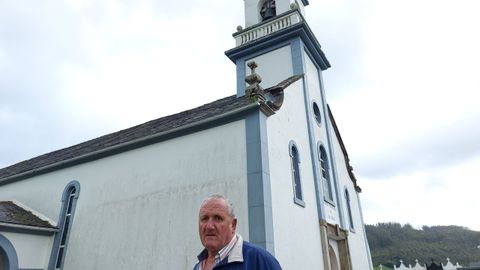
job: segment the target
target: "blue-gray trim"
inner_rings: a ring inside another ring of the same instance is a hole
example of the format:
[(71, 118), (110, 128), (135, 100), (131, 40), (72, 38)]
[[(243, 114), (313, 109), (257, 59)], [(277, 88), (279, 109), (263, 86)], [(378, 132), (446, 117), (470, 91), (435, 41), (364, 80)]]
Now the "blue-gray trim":
[[(291, 159), (292, 184), (293, 198), (293, 202), (298, 205), (302, 207), (306, 206), (304, 199), (303, 201), (303, 192), (301, 175), (300, 170), (300, 162), (301, 164), (300, 152), (297, 145), (296, 144), (292, 139), (289, 143), (289, 155)], [(294, 166), (295, 166), (293, 158), (293, 148), (295, 148), (297, 153), (298, 167), (298, 178), (300, 189), (300, 193), (302, 197), (302, 198), (298, 198), (297, 196), (296, 187), (296, 179), (294, 171)]]
[(294, 140), (290, 140), (289, 144), (288, 148), (289, 146), (289, 156), (291, 157), (293, 156), (292, 151), (292, 147), (295, 147), (297, 150), (299, 163), (301, 163), (301, 159), (300, 154), (298, 151), (298, 147)]
[(293, 200), (295, 204), (300, 205), (298, 206), (305, 208), (306, 206), (306, 202), (305, 204), (304, 200), (300, 199), (295, 196), (294, 195), (294, 200)]
[(74, 199), (78, 199), (80, 191), (80, 184), (78, 181), (74, 180), (70, 182), (69, 182), (64, 189), (62, 196), (62, 203), (66, 203), (64, 202), (68, 199), (69, 193), (69, 189), (70, 191), (71, 187), (74, 187), (76, 190), (74, 197)]
[(323, 220), (326, 218), (325, 213), (325, 207), (323, 203), (323, 191), (321, 185), (319, 174), (319, 167), (318, 160), (319, 159), (315, 158), (316, 154), (316, 146), (313, 129), (311, 115), (309, 90), (307, 80), (308, 82), (308, 75), (306, 71), (305, 61), (303, 52), (304, 50), (304, 45), (301, 39), (297, 38), (291, 44), (292, 58), (294, 74), (305, 74), (303, 86), (304, 100), (304, 106), (306, 115), (307, 123), (307, 128), (309, 141), (310, 153), (312, 165), (316, 198), (317, 212), (319, 220)]
[(18, 233), (36, 235), (41, 235), (46, 236), (54, 234), (57, 230), (57, 229), (50, 228), (34, 227), (17, 227), (5, 225), (0, 225), (0, 231), (7, 232)]
[(234, 48), (225, 52), (226, 55), (232, 62), (237, 63), (237, 59), (244, 58), (249, 58), (249, 56), (254, 54), (259, 51), (273, 47), (279, 44), (293, 40), (299, 37), (308, 49), (317, 63), (318, 63), (322, 70), (328, 69), (330, 65), (325, 55), (321, 49), (321, 47), (318, 41), (306, 22), (301, 22), (256, 40)]
[[(48, 270), (54, 270), (58, 259), (58, 254), (60, 247), (62, 235), (65, 229), (67, 233), (65, 237), (65, 243), (62, 256), (60, 269), (64, 269), (63, 268), (67, 251), (69, 237), (70, 237), (72, 225), (74, 221), (74, 219), (77, 201), (79, 197), (80, 191), (80, 183), (77, 181), (71, 181), (65, 186), (62, 196), (62, 205), (59, 217), (58, 222), (59, 231), (55, 234)], [(70, 220), (68, 228), (64, 228), (65, 219), (67, 214), (67, 210), (70, 194), (70, 190), (75, 187), (75, 191), (71, 207)]]
[(246, 77), (246, 66), (245, 61), (246, 63), (246, 59), (244, 56), (243, 58), (237, 59), (236, 66), (237, 93), (237, 97), (243, 96), (245, 95), (246, 85), (245, 79)]
[(247, 168), (248, 204), (249, 230), (249, 241), (263, 247), (274, 255), (274, 236), (273, 227), (272, 204), (270, 177), (268, 155), (268, 147), (266, 121), (266, 117), (261, 111), (257, 110), (246, 117), (246, 134)]
[(304, 61), (303, 57), (302, 48), (303, 47), (301, 39), (297, 38), (293, 40), (292, 39), (291, 44), (292, 65), (294, 75), (298, 75), (305, 74)]
[(6, 237), (1, 234), (0, 235), (0, 253), (4, 253), (6, 261), (5, 260), (4, 265), (0, 266), (3, 267), (0, 269), (11, 270), (18, 270), (18, 259), (16, 251), (13, 245)]

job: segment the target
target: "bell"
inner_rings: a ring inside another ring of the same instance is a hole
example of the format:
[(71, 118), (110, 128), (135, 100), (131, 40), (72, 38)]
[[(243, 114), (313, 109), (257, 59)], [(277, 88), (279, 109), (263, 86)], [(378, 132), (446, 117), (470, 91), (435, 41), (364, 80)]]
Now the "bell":
[(268, 7), (261, 11), (262, 20), (264, 21), (276, 16), (276, 12), (275, 7)]

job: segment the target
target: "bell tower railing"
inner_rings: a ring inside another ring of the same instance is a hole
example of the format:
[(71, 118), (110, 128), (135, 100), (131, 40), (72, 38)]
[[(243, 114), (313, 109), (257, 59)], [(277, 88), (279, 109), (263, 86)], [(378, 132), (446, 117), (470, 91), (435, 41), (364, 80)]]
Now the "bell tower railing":
[(246, 29), (243, 29), (232, 35), (236, 41), (236, 47), (240, 46), (276, 32), (301, 22), (304, 20), (302, 16), (298, 10), (294, 9), (271, 19), (263, 22), (259, 24), (253, 26)]

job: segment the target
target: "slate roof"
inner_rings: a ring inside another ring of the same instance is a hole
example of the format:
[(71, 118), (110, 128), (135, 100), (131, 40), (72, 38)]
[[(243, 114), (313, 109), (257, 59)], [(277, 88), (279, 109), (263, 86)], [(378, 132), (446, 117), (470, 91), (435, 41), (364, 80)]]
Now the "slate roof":
[[(12, 178), (23, 178), (51, 171), (59, 168), (73, 165), (84, 162), (89, 159), (93, 154), (97, 158), (103, 157), (130, 149), (153, 143), (158, 141), (158, 137), (168, 132), (198, 124), (204, 121), (210, 121), (216, 117), (237, 111), (250, 108), (264, 108), (268, 106), (243, 96), (239, 97), (232, 95), (198, 107), (193, 109), (160, 118), (126, 129), (99, 137), (76, 145), (52, 152), (0, 169), (0, 185), (12, 181)], [(332, 123), (336, 135), (339, 140), (342, 151), (344, 155), (348, 172), (357, 192), (361, 192), (361, 188), (357, 184), (357, 180), (353, 172), (346, 149), (337, 126), (333, 117), (330, 107), (328, 107), (329, 117)], [(303, 77), (303, 75), (297, 75), (288, 78), (276, 85), (264, 90), (266, 93), (273, 92), (284, 89), (296, 81)]]
[(126, 129), (97, 138), (66, 148), (52, 152), (0, 169), (0, 182), (7, 182), (8, 178), (15, 177), (22, 174), (35, 174), (36, 170), (44, 169), (57, 164), (108, 149), (119, 147), (126, 144), (147, 138), (155, 137), (157, 135), (204, 121), (220, 115), (258, 105), (249, 100), (244, 97), (239, 97), (232, 95), (201, 106), (196, 108), (154, 120)]
[(3, 223), (15, 225), (19, 225), (37, 227), (53, 229), (57, 228), (49, 223), (49, 222), (42, 219), (36, 215), (29, 211), (19, 206), (11, 201), (0, 201), (0, 223)]

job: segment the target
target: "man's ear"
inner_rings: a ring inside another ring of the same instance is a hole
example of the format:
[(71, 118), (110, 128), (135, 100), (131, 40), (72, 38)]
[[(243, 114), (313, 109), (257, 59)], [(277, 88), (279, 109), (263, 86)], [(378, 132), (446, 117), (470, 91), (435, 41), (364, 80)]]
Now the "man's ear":
[(232, 227), (234, 232), (236, 232), (237, 220), (237, 218), (233, 218), (232, 223)]

